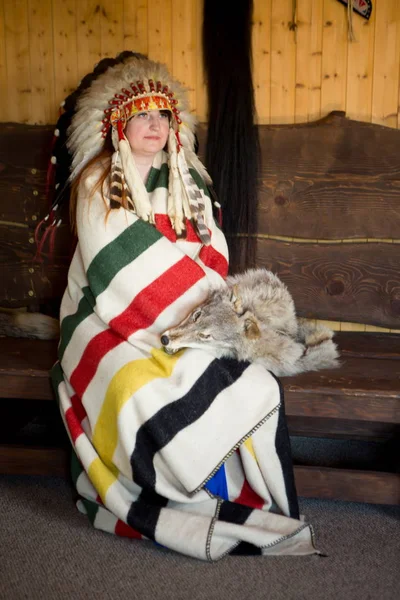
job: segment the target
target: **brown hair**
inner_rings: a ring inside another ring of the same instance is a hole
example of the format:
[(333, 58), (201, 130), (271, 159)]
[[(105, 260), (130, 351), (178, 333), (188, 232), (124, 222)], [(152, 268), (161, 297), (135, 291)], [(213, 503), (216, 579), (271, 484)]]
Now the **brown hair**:
[[(78, 193), (81, 182), (93, 171), (98, 171), (99, 175), (90, 192), (88, 200), (91, 201), (95, 193), (100, 189), (103, 201), (107, 207), (106, 219), (112, 209), (105, 194), (105, 182), (109, 177), (111, 170), (111, 158), (114, 151), (110, 137), (107, 137), (103, 149), (97, 155), (90, 159), (83, 169), (71, 183), (69, 204), (70, 220), (72, 230), (76, 235), (76, 216)], [(122, 189), (122, 207), (128, 208), (126, 191)]]

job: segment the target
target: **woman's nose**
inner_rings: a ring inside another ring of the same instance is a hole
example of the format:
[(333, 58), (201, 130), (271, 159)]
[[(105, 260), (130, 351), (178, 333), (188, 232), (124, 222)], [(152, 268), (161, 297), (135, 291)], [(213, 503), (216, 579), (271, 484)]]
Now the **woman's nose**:
[(150, 124), (151, 128), (155, 129), (159, 129), (160, 127), (160, 118), (156, 116), (151, 115), (150, 120)]

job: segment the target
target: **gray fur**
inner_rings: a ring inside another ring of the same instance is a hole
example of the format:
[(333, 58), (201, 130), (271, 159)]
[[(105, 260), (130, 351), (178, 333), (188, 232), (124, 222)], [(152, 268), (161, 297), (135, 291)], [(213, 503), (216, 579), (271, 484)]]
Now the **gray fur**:
[(27, 312), (26, 309), (8, 309), (0, 308), (0, 336), (37, 339), (59, 339), (59, 321), (56, 319), (38, 312)]
[(336, 345), (332, 340), (333, 331), (322, 325), (317, 325), (304, 319), (297, 319), (293, 300), (287, 288), (279, 278), (265, 269), (251, 269), (240, 275), (227, 278), (227, 287), (212, 290), (206, 302), (192, 311), (179, 325), (166, 331), (162, 337), (165, 350), (171, 354), (185, 347), (206, 349), (217, 357), (233, 357), (237, 359), (261, 364), (278, 376), (288, 376), (307, 371), (338, 367), (338, 353)]

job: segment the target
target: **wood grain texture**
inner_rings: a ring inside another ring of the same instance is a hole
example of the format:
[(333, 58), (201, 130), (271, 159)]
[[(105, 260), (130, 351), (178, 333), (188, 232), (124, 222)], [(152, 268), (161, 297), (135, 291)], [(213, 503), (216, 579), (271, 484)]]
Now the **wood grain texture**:
[(395, 505), (400, 504), (400, 475), (392, 473), (383, 473), (371, 471), (363, 471), (304, 466), (295, 466), (294, 469), (297, 492), (300, 497), (313, 498), (321, 498), (335, 500), (344, 500), (348, 501)]
[(269, 123), (271, 114), (271, 20), (272, 0), (254, 0), (252, 40), (253, 74), (254, 97), (258, 123)]
[(101, 36), (99, 35), (101, 24), (101, 12), (99, 4), (97, 0), (81, 0), (77, 5), (77, 50), (79, 58), (78, 70), (80, 79), (88, 73), (92, 72), (95, 64), (99, 62), (102, 57), (102, 53)]
[(100, 13), (101, 51), (102, 57), (114, 57), (123, 50), (124, 28), (123, 22), (124, 14), (123, 8), (124, 6), (124, 0), (102, 0)]
[(52, 4), (51, 0), (28, 0), (29, 10), (28, 16), (29, 34), (30, 68), (31, 79), (32, 83), (31, 88), (31, 115), (29, 120), (37, 124), (54, 123), (57, 116), (56, 105), (54, 91), (53, 35), (52, 26)]
[(374, 84), (372, 98), (372, 122), (378, 123), (393, 127), (397, 126), (399, 83), (400, 29), (400, 13), (398, 0), (387, 0), (383, 2), (378, 2), (376, 8), (376, 27), (374, 53)]
[(330, 439), (337, 440), (353, 440), (373, 442), (391, 441), (400, 435), (400, 424), (395, 424), (388, 422), (379, 422), (358, 420), (354, 418), (344, 419), (329, 418), (291, 415), (286, 415), (289, 434), (295, 436)]
[(346, 93), (346, 113), (349, 117), (364, 121), (370, 121), (372, 116), (372, 99), (374, 83), (374, 57), (375, 35), (376, 10), (374, 9), (369, 20), (363, 19), (353, 14), (353, 28), (355, 39), (353, 42), (348, 42), (347, 70)]
[(321, 115), (321, 83), (322, 57), (323, 3), (318, 0), (304, 0), (298, 4), (297, 16), (296, 51), (296, 73), (295, 96), (295, 122), (304, 122), (318, 119)]
[(77, 35), (78, 31), (77, 26), (77, 0), (52, 0), (53, 10), (54, 61), (55, 85), (55, 97), (57, 105), (60, 105), (69, 94), (76, 89), (79, 82), (78, 67)]
[(129, 0), (128, 2), (124, 2), (123, 25), (124, 29), (123, 44), (123, 49), (139, 52), (147, 55), (148, 51), (148, 0)]
[[(203, 0), (166, 0), (98, 1), (93, 0), (19, 0), (0, 0), (0, 89), (11, 90), (12, 102), (0, 97), (0, 121), (12, 120), (18, 122), (49, 122), (57, 112), (58, 105), (86, 73), (91, 72), (95, 63), (106, 55), (113, 55), (124, 49), (138, 51), (167, 63), (177, 77), (186, 69), (186, 57), (176, 50), (187, 37), (189, 30), (194, 31), (193, 40), (195, 69), (189, 73), (195, 88), (192, 107), (203, 121), (207, 118), (206, 97), (202, 73), (201, 38)], [(335, 0), (297, 0), (297, 31), (290, 31), (289, 26), (293, 19), (293, 2), (289, 0), (255, 0), (253, 16), (253, 70), (258, 124), (274, 122), (283, 123), (313, 120), (333, 109), (346, 109), (353, 118), (382, 123), (391, 127), (399, 127), (400, 59), (400, 12), (397, 0), (379, 0), (374, 7), (371, 19), (367, 21), (355, 14), (353, 19), (356, 41), (350, 42), (347, 37), (346, 7)], [(180, 5), (192, 14), (189, 21), (179, 19)], [(33, 90), (20, 93), (16, 87), (16, 74), (23, 83), (22, 90)], [(54, 95), (41, 92), (54, 82)], [(32, 17), (32, 5), (37, 7), (37, 22)]]
[(329, 245), (289, 243), (259, 239), (257, 246), (257, 265), (272, 270), (285, 282), (294, 298), (298, 314), (303, 317), (374, 324), (393, 329), (399, 328), (400, 318), (400, 255), (397, 245), (359, 244)]
[(384, 238), (399, 237), (400, 225), (400, 214), (398, 210), (398, 199), (400, 188), (400, 166), (396, 157), (399, 144), (399, 135), (397, 130), (344, 119), (343, 113), (333, 113), (326, 118), (311, 124), (272, 126), (260, 126), (259, 132), (262, 155), (262, 163), (260, 187), (260, 218), (259, 233), (317, 239), (372, 238)]
[[(6, 90), (8, 85), (7, 69), (6, 48), (5, 25), (5, 17), (4, 0), (0, 0), (0, 90)], [(0, 118), (5, 121), (9, 121), (8, 98), (6, 93), (0, 93)]]
[(148, 13), (148, 55), (150, 59), (162, 62), (172, 69), (172, 0), (152, 0), (152, 6)]
[(31, 99), (32, 85), (30, 67), (28, 12), (28, 0), (17, 0), (14, 2), (6, 2), (4, 9), (6, 56), (7, 84), (1, 93), (6, 95), (8, 108), (8, 119), (18, 121), (25, 123), (29, 121), (31, 117)]
[(47, 214), (48, 206), (45, 185), (48, 161), (51, 154), (51, 141), (53, 134), (53, 126), (29, 126), (10, 124), (0, 124), (0, 197), (1, 201), (0, 216), (0, 259), (2, 266), (2, 291), (0, 295), (0, 304), (9, 307), (17, 307), (61, 296), (66, 284), (66, 277), (72, 249), (72, 238), (67, 224), (60, 227), (56, 239), (56, 249), (54, 259), (50, 264), (41, 265), (32, 261), (36, 253), (35, 230), (38, 223)]
[(196, 71), (197, 67), (196, 57), (197, 51), (196, 22), (196, 0), (172, 0), (172, 71), (179, 81), (183, 83), (186, 88), (190, 107), (195, 111), (196, 107), (196, 91), (197, 75)]
[(289, 25), (293, 16), (291, 3), (278, 0), (272, 0), (271, 29), (271, 92), (270, 123), (288, 123), (293, 122), (295, 110), (295, 32), (289, 29)]
[(321, 103), (325, 113), (334, 110), (344, 110), (346, 98), (347, 62), (348, 40), (347, 15), (345, 7), (337, 2), (325, 1), (323, 12), (323, 44), (322, 67), (321, 94)]
[(47, 476), (69, 478), (69, 463), (70, 451), (64, 448), (46, 448), (12, 445), (0, 445), (0, 474)]

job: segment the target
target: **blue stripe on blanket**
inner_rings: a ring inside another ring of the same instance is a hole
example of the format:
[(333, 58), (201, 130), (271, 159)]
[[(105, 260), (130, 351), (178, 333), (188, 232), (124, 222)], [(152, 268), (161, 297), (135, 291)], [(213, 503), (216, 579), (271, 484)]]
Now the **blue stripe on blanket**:
[(209, 481), (205, 484), (205, 488), (213, 495), (225, 500), (228, 500), (228, 491), (226, 477), (225, 469), (225, 465), (223, 464)]

